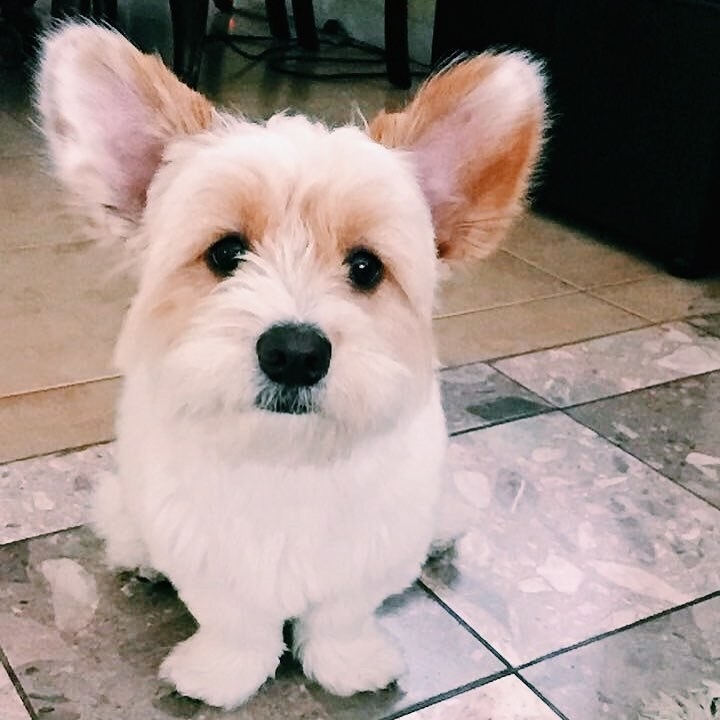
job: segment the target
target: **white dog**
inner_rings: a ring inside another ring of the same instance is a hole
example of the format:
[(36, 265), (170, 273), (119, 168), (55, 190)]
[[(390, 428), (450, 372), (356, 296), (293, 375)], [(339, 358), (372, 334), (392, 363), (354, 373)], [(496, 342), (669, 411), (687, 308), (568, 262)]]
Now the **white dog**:
[(39, 107), (55, 170), (97, 233), (126, 243), (139, 270), (139, 289), (124, 324), (115, 357), (125, 379), (117, 426), (119, 475), (98, 488), (94, 521), (113, 567), (151, 566), (169, 577), (200, 626), (194, 635), (174, 648), (159, 670), (181, 693), (230, 709), (247, 700), (274, 672), (283, 649), (282, 623), (294, 619), (294, 650), (307, 675), (340, 696), (384, 687), (404, 671), (401, 654), (379, 627), (373, 614), (379, 603), (415, 580), (431, 542), (449, 532), (438, 518), (447, 437), (434, 366), (431, 314), (440, 261), (490, 253), (520, 209), (542, 138), (545, 108), (540, 68), (521, 54), (487, 54), (456, 63), (427, 82), (404, 112), (378, 115), (367, 127), (330, 128), (302, 116), (279, 114), (261, 125), (217, 111), (204, 97), (180, 83), (155, 57), (141, 54), (117, 32), (86, 24), (70, 24), (47, 38), (39, 79)]

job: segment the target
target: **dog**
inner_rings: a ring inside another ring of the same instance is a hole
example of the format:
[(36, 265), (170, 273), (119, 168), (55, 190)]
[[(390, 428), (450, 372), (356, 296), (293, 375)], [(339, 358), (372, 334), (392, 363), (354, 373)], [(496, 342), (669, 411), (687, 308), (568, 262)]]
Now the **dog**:
[(53, 169), (95, 235), (125, 245), (137, 271), (138, 289), (124, 322), (114, 358), (125, 379), (117, 419), (117, 476), (106, 478), (96, 490), (92, 519), (113, 568), (151, 567), (168, 577), (199, 625), (194, 635), (173, 648), (158, 671), (183, 694), (229, 710), (248, 700), (273, 673), (284, 650), (283, 622), (294, 621), (293, 651), (308, 677), (340, 696), (383, 688), (403, 674), (403, 655), (375, 620), (378, 605), (416, 580), (431, 543), (451, 537), (451, 521), (442, 518), (447, 437), (438, 384), (431, 317), (441, 267), (492, 252), (522, 208), (544, 136), (545, 109), (542, 67), (520, 52), (487, 53), (456, 61), (428, 80), (403, 111), (376, 115), (369, 123), (332, 129), (307, 117), (282, 112), (259, 124), (221, 111), (176, 78), (157, 57), (142, 54), (116, 31), (86, 23), (69, 23), (45, 38), (39, 70), (37, 103)]

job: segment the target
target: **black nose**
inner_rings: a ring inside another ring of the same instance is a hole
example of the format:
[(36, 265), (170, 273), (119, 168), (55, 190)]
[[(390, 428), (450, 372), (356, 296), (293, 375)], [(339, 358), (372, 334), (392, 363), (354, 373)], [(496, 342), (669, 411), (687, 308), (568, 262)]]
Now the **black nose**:
[(329, 367), (332, 347), (326, 336), (315, 327), (304, 324), (283, 324), (270, 327), (257, 339), (256, 350), (260, 367), (266, 376), (275, 382), (289, 386), (312, 386), (325, 376)]

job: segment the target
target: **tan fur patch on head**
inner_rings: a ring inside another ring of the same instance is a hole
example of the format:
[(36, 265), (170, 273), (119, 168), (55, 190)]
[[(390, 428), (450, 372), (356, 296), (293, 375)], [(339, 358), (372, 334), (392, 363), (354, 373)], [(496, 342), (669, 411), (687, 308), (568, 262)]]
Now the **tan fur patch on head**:
[(198, 260), (184, 267), (177, 268), (150, 289), (137, 295), (127, 316), (121, 337), (116, 350), (116, 362), (121, 369), (126, 369), (129, 365), (130, 358), (139, 354), (152, 355), (165, 350), (179, 337), (185, 332), (199, 305), (210, 293), (218, 282), (204, 265), (203, 261)]
[(212, 123), (214, 110), (212, 105), (204, 96), (185, 85), (163, 65), (162, 60), (156, 56), (134, 53), (132, 57), (132, 63), (137, 81), (137, 90), (141, 94), (144, 104), (153, 115), (157, 131), (161, 134), (169, 137), (181, 134), (194, 134), (209, 128)]
[(477, 57), (473, 61), (456, 64), (428, 80), (419, 90), (411, 104), (406, 109), (389, 114), (382, 110), (371, 122), (368, 131), (372, 138), (386, 146), (405, 148), (410, 147), (419, 140), (429, 127), (454, 109), (453, 102), (458, 102), (472, 92), (476, 86), (489, 76), (498, 65), (498, 57), (490, 54)]

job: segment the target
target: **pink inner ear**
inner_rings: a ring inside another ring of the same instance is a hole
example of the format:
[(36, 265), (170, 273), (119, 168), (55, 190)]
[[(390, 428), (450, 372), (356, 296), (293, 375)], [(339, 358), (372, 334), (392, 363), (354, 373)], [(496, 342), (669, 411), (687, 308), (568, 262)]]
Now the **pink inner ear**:
[(449, 136), (438, 135), (434, 133), (428, 133), (413, 149), (413, 157), (417, 172), (417, 177), (424, 194), (431, 208), (435, 208), (455, 197), (457, 190), (457, 181), (455, 165), (455, 150), (452, 146), (454, 140)]
[(116, 209), (123, 214), (133, 216), (140, 213), (145, 204), (147, 189), (162, 158), (163, 143), (153, 132), (151, 113), (132, 89), (116, 85), (114, 93), (103, 92), (101, 97), (93, 98), (97, 114), (96, 119), (100, 136), (99, 149), (105, 156), (105, 180), (109, 187)]
[(434, 122), (412, 147), (418, 180), (432, 209), (444, 204), (455, 201), (459, 191), (459, 177), (468, 162), (483, 164), (484, 155), (489, 149), (486, 144), (493, 142), (483, 128), (483, 121), (476, 110), (473, 118), (471, 108), (467, 107), (467, 103), (462, 103), (452, 111)]

